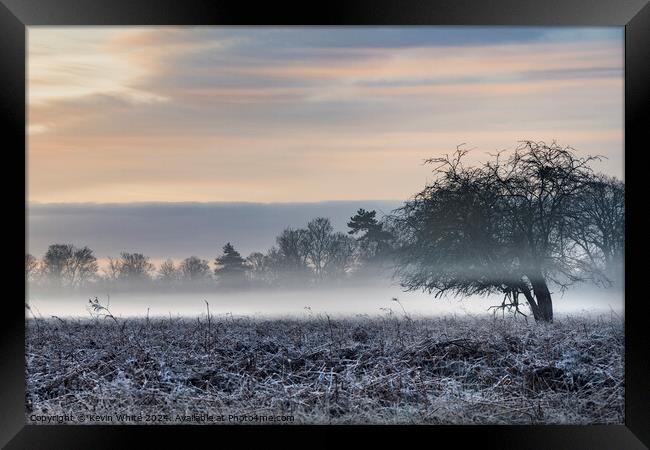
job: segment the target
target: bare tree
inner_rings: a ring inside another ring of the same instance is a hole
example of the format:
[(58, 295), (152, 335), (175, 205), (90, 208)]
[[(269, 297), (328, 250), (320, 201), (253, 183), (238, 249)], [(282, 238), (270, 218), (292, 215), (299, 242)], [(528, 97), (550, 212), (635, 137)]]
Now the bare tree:
[(39, 270), (39, 262), (36, 257), (26, 252), (25, 257), (25, 277), (26, 281), (33, 281), (37, 275)]
[(91, 249), (87, 247), (78, 248), (70, 244), (53, 244), (49, 246), (47, 251), (43, 258), (42, 267), (42, 271), (48, 280), (58, 286), (78, 287), (95, 276), (98, 268), (97, 261)]
[(62, 286), (74, 251), (74, 247), (70, 244), (53, 244), (48, 247), (42, 261), (42, 268), (43, 274), (49, 282), (58, 286)]
[(347, 269), (354, 250), (354, 240), (342, 233), (338, 232), (334, 232), (331, 223), (327, 218), (320, 217), (312, 220), (308, 223), (304, 235), (304, 243), (305, 259), (313, 269), (317, 280), (321, 280), (328, 276), (341, 276)]
[(593, 177), (589, 164), (595, 157), (577, 157), (573, 149), (552, 144), (523, 141), (507, 159), (502, 154), (494, 155), (493, 160), (479, 167), (465, 167), (462, 160), (467, 151), (460, 149), (451, 157), (436, 158), (426, 161), (435, 165), (436, 180), (398, 210), (394, 220), (400, 231), (397, 274), (406, 289), (422, 289), (440, 295), (448, 291), (462, 295), (500, 293), (504, 295), (503, 307), (513, 307), (519, 312), (519, 295), (523, 295), (537, 321), (553, 321), (553, 309), (549, 283), (564, 288), (573, 282), (582, 280), (586, 262), (576, 251), (571, 231), (580, 201)]
[(332, 238), (333, 228), (328, 218), (319, 217), (312, 220), (307, 224), (307, 228), (305, 234), (305, 250), (306, 258), (313, 269), (317, 279), (323, 279), (325, 268), (327, 264), (332, 243)]
[(166, 283), (172, 283), (179, 280), (180, 276), (179, 271), (175, 266), (173, 260), (168, 259), (160, 265), (158, 273), (158, 279)]
[(284, 270), (292, 272), (298, 272), (303, 271), (306, 267), (306, 258), (307, 260), (306, 247), (307, 231), (303, 229), (286, 228), (276, 239), (277, 247)]
[(570, 229), (571, 237), (589, 262), (589, 267), (595, 271), (596, 280), (608, 284), (621, 280), (624, 250), (625, 204), (625, 187), (623, 182), (615, 178), (602, 175), (597, 175), (588, 185), (580, 199), (574, 216), (575, 222)]
[(278, 249), (273, 249), (266, 255), (260, 252), (253, 252), (245, 259), (249, 270), (247, 271), (250, 281), (262, 283), (272, 283), (274, 280), (272, 269), (272, 257), (269, 256), (276, 253)]
[(118, 263), (119, 267), (118, 271), (120, 280), (132, 283), (144, 282), (151, 279), (151, 274), (155, 267), (151, 263), (149, 257), (139, 253), (135, 253), (121, 252)]
[(183, 280), (191, 282), (205, 281), (210, 279), (211, 271), (208, 262), (195, 256), (191, 256), (180, 262), (179, 271)]
[(119, 279), (120, 275), (120, 270), (121, 266), (119, 258), (108, 257), (107, 266), (103, 270), (105, 277), (108, 281), (115, 282)]
[(286, 228), (280, 235), (276, 237), (276, 246), (269, 250), (265, 256), (264, 261), (266, 268), (266, 277), (269, 282), (286, 284), (301, 283), (308, 279), (312, 275), (307, 263), (306, 230), (300, 229)]
[(73, 252), (67, 268), (67, 275), (70, 286), (74, 287), (78, 287), (93, 279), (97, 273), (98, 267), (97, 260), (91, 249), (86, 246), (79, 248), (73, 248)]
[(356, 246), (356, 241), (352, 238), (345, 234), (340, 232), (336, 232), (332, 236), (329, 249), (323, 270), (324, 274), (328, 277), (333, 278), (341, 278), (345, 276), (352, 265)]

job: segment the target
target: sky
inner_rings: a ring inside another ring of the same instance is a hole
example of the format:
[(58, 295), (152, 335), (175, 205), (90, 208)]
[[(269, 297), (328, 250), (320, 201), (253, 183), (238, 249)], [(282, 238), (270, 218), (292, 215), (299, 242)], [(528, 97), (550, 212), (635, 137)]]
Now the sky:
[(514, 148), (519, 139), (539, 140), (573, 146), (581, 155), (596, 154), (607, 157), (596, 169), (623, 178), (623, 28), (439, 27), (174, 27), (83, 27), (28, 27), (28, 103), (27, 200), (31, 203), (232, 202), (313, 202), (339, 200), (404, 200), (420, 190), (432, 175), (422, 160), (452, 152), (463, 142), (474, 162), (486, 159), (488, 152)]

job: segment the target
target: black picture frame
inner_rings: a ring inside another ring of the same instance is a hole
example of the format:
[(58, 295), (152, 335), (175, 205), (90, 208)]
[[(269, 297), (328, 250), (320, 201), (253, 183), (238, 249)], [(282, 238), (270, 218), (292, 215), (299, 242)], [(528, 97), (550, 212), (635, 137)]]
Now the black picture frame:
[[(592, 426), (418, 426), (406, 430), (408, 436), (436, 446), (445, 441), (460, 445), (472, 441), (488, 448), (553, 448), (626, 449), (647, 448), (650, 444), (650, 346), (645, 334), (648, 320), (646, 296), (640, 290), (642, 269), (647, 263), (632, 264), (641, 253), (640, 227), (644, 200), (641, 157), (649, 140), (650, 6), (647, 0), (437, 0), (402, 1), (354, 0), (299, 4), (218, 0), (0, 0), (0, 122), (7, 125), (3, 138), (6, 173), (15, 179), (5, 182), (6, 226), (9, 221), (17, 236), (26, 231), (25, 216), (26, 27), (38, 25), (233, 25), (492, 25), (625, 26), (625, 170), (626, 192), (625, 347), (625, 425)], [(222, 445), (221, 438), (225, 433), (247, 444), (252, 433), (291, 444), (315, 440), (341, 442), (352, 429), (366, 431), (375, 438), (403, 440), (404, 427), (326, 427), (306, 426), (277, 428), (268, 426), (201, 427), (163, 426), (43, 426), (25, 425), (24, 306), (18, 297), (26, 288), (19, 269), (25, 249), (11, 230), (6, 237), (11, 246), (11, 271), (5, 281), (13, 293), (4, 298), (0, 350), (0, 443), (8, 448), (119, 448), (134, 444), (133, 438), (146, 438), (148, 447), (156, 442), (189, 444), (187, 433), (198, 434)]]

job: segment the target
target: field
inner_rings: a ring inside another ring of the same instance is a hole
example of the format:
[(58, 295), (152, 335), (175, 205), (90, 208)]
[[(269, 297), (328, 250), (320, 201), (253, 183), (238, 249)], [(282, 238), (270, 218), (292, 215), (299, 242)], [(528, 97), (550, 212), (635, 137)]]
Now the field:
[(564, 317), (547, 326), (509, 317), (429, 318), (390, 315), (382, 317), (335, 318), (312, 315), (304, 319), (266, 319), (207, 315), (193, 320), (180, 318), (132, 319), (29, 319), (26, 325), (27, 423), (49, 423), (47, 417), (59, 415), (58, 422), (129, 423), (240, 423), (347, 424), (370, 423), (461, 424), (583, 424), (622, 423), (624, 419), (624, 332), (622, 319), (614, 314), (600, 317)]

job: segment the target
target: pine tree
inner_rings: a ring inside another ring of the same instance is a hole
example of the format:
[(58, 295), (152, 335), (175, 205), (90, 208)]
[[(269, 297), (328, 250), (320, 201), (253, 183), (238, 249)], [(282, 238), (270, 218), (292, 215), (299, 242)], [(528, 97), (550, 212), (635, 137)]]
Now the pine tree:
[(382, 225), (376, 218), (376, 211), (367, 211), (362, 208), (358, 210), (356, 215), (351, 218), (347, 225), (350, 229), (347, 234), (354, 235), (361, 234), (357, 239), (365, 253), (364, 259), (371, 259), (385, 256), (390, 249), (390, 242), (393, 238), (392, 234), (384, 230)]
[(220, 281), (227, 284), (234, 283), (242, 283), (245, 279), (245, 273), (247, 269), (246, 261), (229, 241), (223, 248), (223, 254), (215, 259), (216, 267), (214, 271)]

